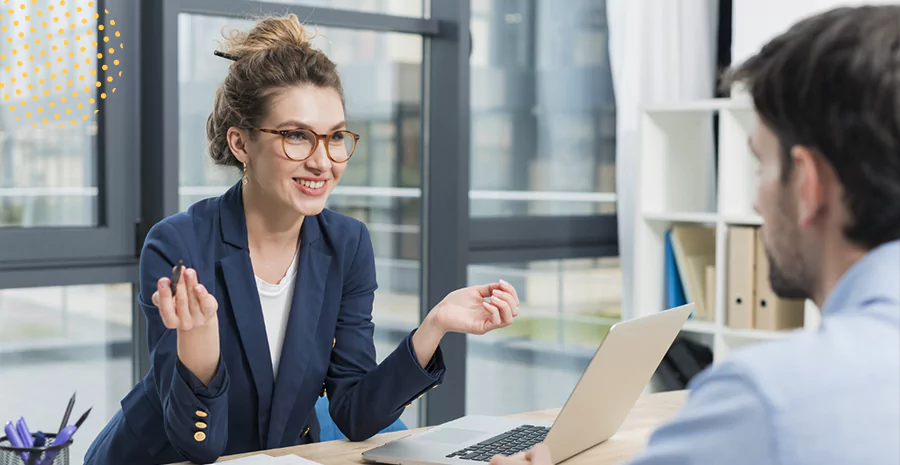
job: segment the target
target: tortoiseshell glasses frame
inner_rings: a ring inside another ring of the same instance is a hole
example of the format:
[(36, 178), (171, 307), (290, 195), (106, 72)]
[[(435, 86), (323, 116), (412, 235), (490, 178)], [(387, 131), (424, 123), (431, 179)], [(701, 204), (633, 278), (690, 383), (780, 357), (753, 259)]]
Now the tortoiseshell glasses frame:
[[(248, 130), (266, 133), (281, 136), (283, 152), (288, 159), (300, 162), (307, 160), (317, 149), (320, 141), (324, 141), (327, 155), (330, 160), (335, 163), (346, 163), (354, 153), (360, 135), (348, 130), (337, 130), (327, 134), (320, 134), (306, 128), (296, 128), (280, 130), (248, 127)], [(343, 149), (332, 155), (332, 144), (336, 140)], [(307, 152), (305, 156), (300, 154)], [(352, 143), (348, 142), (348, 138)]]

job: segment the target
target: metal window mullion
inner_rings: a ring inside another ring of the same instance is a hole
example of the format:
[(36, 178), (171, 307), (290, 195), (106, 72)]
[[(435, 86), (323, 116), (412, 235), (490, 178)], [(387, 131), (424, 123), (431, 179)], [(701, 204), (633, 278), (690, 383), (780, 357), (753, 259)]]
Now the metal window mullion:
[[(164, 218), (178, 211), (179, 162), (178, 129), (179, 114), (178, 103), (178, 49), (178, 6), (170, 0), (159, 0), (140, 3), (140, 32), (139, 42), (142, 73), (142, 84), (140, 88), (140, 101), (141, 141), (139, 153), (140, 187), (141, 192), (140, 213), (136, 234), (137, 241), (136, 256), (150, 228)], [(132, 302), (133, 328), (133, 382), (137, 382), (150, 368), (144, 316), (137, 301), (140, 286), (135, 279)]]
[(179, 13), (248, 19), (250, 14), (281, 14), (292, 13), (297, 15), (301, 22), (326, 27), (357, 29), (435, 36), (438, 32), (439, 27), (437, 19), (396, 16), (385, 14), (278, 3), (241, 0), (178, 0), (175, 6)]
[[(437, 35), (425, 41), (423, 85), (425, 111), (424, 128), (422, 215), (422, 296), (420, 317), (424, 316), (449, 293), (467, 284), (469, 203), (469, 41), (470, 0), (431, 0), (430, 9), (432, 18), (440, 22), (442, 27)], [(455, 419), (465, 414), (466, 386), (466, 337), (461, 334), (448, 334), (440, 344), (448, 370), (443, 386), (423, 398), (422, 425), (434, 425)]]

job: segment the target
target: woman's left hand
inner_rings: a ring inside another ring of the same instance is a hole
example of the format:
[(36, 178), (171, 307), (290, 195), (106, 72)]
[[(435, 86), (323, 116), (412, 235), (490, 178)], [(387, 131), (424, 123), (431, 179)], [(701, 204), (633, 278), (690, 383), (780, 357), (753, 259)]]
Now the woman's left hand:
[(450, 293), (431, 310), (412, 337), (412, 344), (420, 366), (425, 368), (434, 355), (441, 340), (447, 332), (454, 332), (479, 335), (484, 334), (492, 330), (510, 325), (518, 314), (519, 299), (513, 286), (502, 280), (500, 282), (463, 288)]
[(492, 330), (510, 325), (519, 312), (519, 299), (515, 288), (510, 284), (502, 280), (501, 282), (463, 288), (450, 293), (431, 311), (427, 318), (431, 318), (435, 325), (444, 332), (455, 332), (479, 335), (484, 334)]

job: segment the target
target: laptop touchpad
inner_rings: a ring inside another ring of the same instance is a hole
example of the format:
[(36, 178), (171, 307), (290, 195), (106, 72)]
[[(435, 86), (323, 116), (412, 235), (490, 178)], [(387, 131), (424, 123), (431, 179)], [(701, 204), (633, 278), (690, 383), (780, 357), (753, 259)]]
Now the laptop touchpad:
[(437, 429), (427, 434), (423, 435), (423, 439), (435, 442), (439, 442), (451, 444), (457, 444), (466, 442), (470, 442), (475, 439), (484, 435), (484, 432), (460, 429), (448, 428), (440, 428), (442, 429)]

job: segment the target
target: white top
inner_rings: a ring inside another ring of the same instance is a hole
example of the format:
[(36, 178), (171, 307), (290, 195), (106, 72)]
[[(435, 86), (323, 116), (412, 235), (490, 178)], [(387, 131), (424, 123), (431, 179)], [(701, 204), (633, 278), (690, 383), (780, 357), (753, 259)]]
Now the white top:
[(273, 373), (276, 379), (290, 310), (295, 282), (299, 252), (299, 249), (284, 277), (276, 284), (269, 283), (255, 276), (259, 296), (273, 365)]

